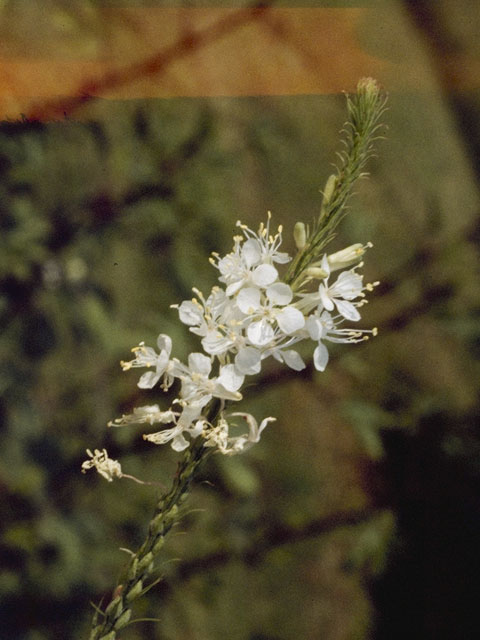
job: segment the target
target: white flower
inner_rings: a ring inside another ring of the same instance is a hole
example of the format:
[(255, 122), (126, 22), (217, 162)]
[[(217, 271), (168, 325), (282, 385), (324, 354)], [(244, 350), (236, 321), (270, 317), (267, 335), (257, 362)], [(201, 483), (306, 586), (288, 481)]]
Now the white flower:
[(324, 311), (320, 314), (316, 311), (307, 318), (305, 328), (311, 339), (318, 341), (318, 345), (314, 352), (314, 365), (317, 370), (324, 371), (329, 359), (328, 349), (321, 341), (325, 340), (336, 343), (357, 343), (368, 339), (370, 335), (377, 335), (377, 328), (369, 330), (361, 329), (344, 328), (337, 325), (343, 324), (344, 319), (338, 315), (336, 319), (329, 313)]
[(203, 420), (199, 420), (204, 404), (194, 404), (185, 405), (176, 424), (173, 428), (163, 430), (155, 433), (142, 435), (144, 439), (155, 444), (164, 444), (171, 441), (171, 447), (176, 451), (182, 451), (188, 447), (189, 443), (183, 434), (187, 434), (192, 438), (196, 438), (203, 431)]
[(245, 242), (241, 248), (239, 244), (235, 246), (235, 251), (219, 260), (217, 266), (221, 274), (219, 280), (227, 285), (226, 290), (226, 295), (231, 296), (238, 292), (242, 287), (248, 284), (252, 284), (261, 287), (265, 287), (274, 282), (278, 279), (278, 272), (276, 268), (269, 264), (260, 264), (256, 266), (252, 266), (250, 250), (252, 241)]
[(138, 387), (144, 389), (151, 389), (160, 379), (163, 374), (164, 378), (163, 388), (168, 388), (173, 382), (174, 376), (172, 373), (172, 361), (170, 361), (170, 355), (172, 347), (172, 342), (170, 337), (165, 334), (160, 334), (157, 339), (157, 345), (160, 352), (158, 355), (153, 348), (145, 346), (143, 342), (132, 350), (135, 355), (135, 359), (129, 362), (120, 362), (124, 371), (134, 368), (141, 367), (155, 367), (155, 371), (150, 371), (143, 374), (138, 383)]
[(267, 212), (267, 224), (261, 223), (257, 234), (239, 221), (237, 221), (237, 226), (241, 228), (247, 240), (245, 244), (249, 243), (249, 253), (252, 260), (257, 260), (251, 264), (263, 263), (268, 264), (277, 263), (284, 264), (290, 261), (291, 257), (285, 252), (279, 252), (278, 249), (282, 242), (282, 234), (283, 228), (279, 226), (276, 235), (271, 235), (270, 231), (271, 211)]
[(301, 311), (289, 304), (293, 297), (293, 292), (287, 284), (281, 283), (275, 283), (267, 288), (264, 295), (259, 289), (251, 287), (243, 288), (237, 296), (237, 304), (241, 311), (250, 317), (250, 322), (247, 329), (247, 335), (251, 344), (257, 347), (263, 347), (271, 343), (276, 336), (276, 327), (285, 335), (290, 335), (303, 328), (305, 323), (305, 319)]
[(87, 460), (82, 463), (82, 473), (86, 473), (87, 470), (91, 468), (96, 468), (97, 472), (110, 482), (116, 477), (119, 478), (123, 477), (120, 463), (117, 461), (109, 458), (106, 449), (101, 450), (95, 449), (93, 454), (89, 448), (85, 451), (92, 460)]
[(190, 331), (198, 335), (203, 337), (207, 335), (208, 331), (217, 327), (219, 318), (221, 317), (227, 303), (228, 299), (224, 291), (218, 287), (214, 287), (206, 301), (201, 291), (195, 288), (192, 290), (199, 296), (190, 300), (184, 301), (178, 306), (179, 316), (180, 320), (185, 324), (190, 326)]
[(158, 405), (149, 405), (147, 406), (139, 407), (134, 409), (132, 414), (125, 414), (121, 417), (109, 422), (107, 426), (114, 427), (118, 427), (133, 424), (137, 424), (146, 423), (151, 424), (160, 423), (167, 424), (175, 421), (177, 414), (171, 410), (161, 411)]
[(221, 356), (230, 350), (241, 340), (240, 336), (243, 316), (234, 301), (226, 296), (225, 292), (218, 287), (214, 287), (206, 300), (201, 292), (196, 289), (194, 291), (198, 297), (191, 300), (182, 302), (178, 307), (179, 314), (181, 321), (190, 326), (190, 331), (202, 337), (202, 346), (206, 353), (215, 356)]
[(210, 426), (210, 429), (205, 432), (205, 446), (210, 447), (217, 447), (220, 452), (227, 455), (233, 455), (241, 452), (251, 447), (254, 443), (258, 443), (262, 432), (268, 423), (277, 420), (272, 417), (265, 418), (259, 425), (256, 420), (251, 414), (245, 413), (232, 413), (229, 417), (242, 417), (247, 423), (250, 431), (239, 436), (230, 436), (230, 426), (226, 418), (222, 415), (215, 426)]
[(215, 254), (211, 261), (214, 266), (219, 269), (221, 275), (218, 280), (226, 284), (226, 296), (234, 296), (242, 287), (251, 285), (264, 288), (272, 284), (278, 280), (278, 272), (273, 263), (285, 263), (291, 260), (289, 254), (277, 251), (282, 241), (282, 230), (280, 226), (275, 236), (270, 235), (270, 221), (271, 215), (269, 211), (267, 225), (261, 224), (257, 234), (239, 221), (237, 224), (241, 229), (246, 239), (245, 240), (240, 236), (235, 236), (233, 251), (222, 258)]
[(209, 378), (212, 367), (212, 359), (201, 353), (193, 353), (188, 356), (188, 367), (179, 363), (178, 366), (178, 376), (182, 383), (180, 395), (181, 401), (188, 403), (202, 403), (203, 407), (213, 396), (221, 399), (239, 401), (242, 397), (237, 390), (243, 381), (239, 384), (240, 376), (232, 374), (232, 368), (221, 367), (219, 378)]
[(361, 317), (355, 305), (351, 301), (358, 297), (363, 296), (363, 277), (357, 274), (353, 269), (349, 271), (343, 271), (338, 277), (336, 281), (333, 285), (329, 286), (328, 281), (330, 273), (330, 268), (327, 257), (323, 256), (322, 267), (328, 275), (320, 285), (318, 291), (320, 299), (324, 309), (328, 311), (332, 311), (336, 307), (339, 313), (348, 320), (353, 321), (358, 321)]

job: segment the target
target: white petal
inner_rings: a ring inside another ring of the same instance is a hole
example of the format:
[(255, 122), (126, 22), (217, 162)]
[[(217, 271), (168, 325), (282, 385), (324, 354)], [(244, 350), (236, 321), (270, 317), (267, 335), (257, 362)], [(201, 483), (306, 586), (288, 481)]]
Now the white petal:
[(321, 343), (319, 343), (314, 352), (314, 364), (315, 368), (319, 371), (324, 371), (328, 362), (329, 356), (327, 348)]
[(353, 321), (357, 321), (361, 319), (360, 314), (355, 306), (350, 302), (343, 300), (335, 299), (336, 306), (339, 312), (342, 316), (348, 320)]
[(284, 264), (288, 262), (292, 259), (287, 252), (277, 252), (272, 255), (272, 260), (277, 263)]
[(266, 294), (268, 298), (272, 303), (273, 305), (280, 306), (288, 305), (291, 301), (293, 297), (293, 293), (289, 285), (279, 282), (268, 287)]
[(222, 309), (225, 304), (226, 300), (226, 296), (224, 290), (217, 287), (214, 287), (206, 302), (206, 306), (213, 310), (214, 314), (218, 314)]
[(262, 432), (269, 422), (273, 422), (277, 419), (273, 417), (267, 417), (269, 418), (264, 418), (261, 422), (258, 428), (258, 431), (256, 435), (256, 440), (253, 441), (257, 442), (260, 440), (260, 436)]
[(189, 445), (188, 441), (185, 438), (181, 433), (173, 438), (171, 446), (175, 451), (180, 452), (186, 449)]
[(250, 414), (241, 412), (237, 412), (230, 415), (233, 417), (239, 416), (245, 419), (249, 427), (248, 442), (253, 443), (258, 443), (260, 439), (260, 435), (268, 423), (271, 422), (276, 421), (276, 418), (270, 417), (264, 419), (259, 426), (254, 416)]
[(157, 345), (160, 352), (165, 351), (168, 357), (169, 357), (170, 354), (172, 349), (172, 341), (170, 337), (168, 335), (164, 334), (160, 334), (157, 339)]
[(269, 343), (274, 337), (274, 331), (270, 323), (265, 319), (255, 322), (251, 323), (248, 328), (247, 333), (248, 338), (251, 343), (256, 346), (263, 346)]
[(211, 370), (212, 366), (211, 359), (203, 354), (201, 353), (193, 353), (188, 355), (188, 360), (189, 368), (192, 372), (196, 373), (200, 373), (204, 375), (208, 376)]
[(138, 382), (137, 386), (142, 389), (151, 389), (157, 383), (160, 378), (160, 374), (150, 371), (143, 374)]
[(323, 324), (318, 316), (312, 315), (306, 319), (305, 327), (308, 332), (311, 339), (315, 340), (319, 340), (323, 335), (323, 328), (324, 330)]
[(241, 251), (241, 257), (243, 261), (247, 267), (249, 269), (260, 261), (262, 257), (260, 243), (256, 240), (250, 237), (243, 245)]
[(260, 351), (253, 347), (243, 347), (239, 352), (235, 358), (235, 367), (240, 374), (251, 375), (259, 373), (261, 369), (261, 355)]
[[(192, 422), (198, 419), (201, 413), (202, 408), (203, 407), (196, 403), (194, 404), (184, 406), (182, 413), (179, 418), (177, 422), (177, 427), (180, 431), (189, 428)], [(207, 403), (211, 398), (211, 396), (208, 396)]]
[(225, 292), (227, 296), (232, 296), (240, 290), (244, 283), (244, 279), (240, 278), (239, 280), (227, 286)]
[(327, 274), (327, 280), (329, 276), (331, 271), (330, 266), (328, 260), (328, 258), (326, 254), (324, 254), (324, 255), (321, 262), (321, 267)]
[(206, 422), (205, 420), (198, 420), (195, 424), (194, 426), (190, 427), (188, 431), (192, 438), (196, 437), (201, 434), (204, 428), (204, 426)]
[(238, 255), (234, 253), (230, 253), (225, 256), (219, 261), (217, 265), (219, 270), (221, 274), (227, 277), (233, 277), (238, 271), (241, 267), (240, 259)]
[(288, 306), (281, 310), (276, 316), (277, 323), (282, 331), (286, 334), (291, 334), (305, 326), (305, 319), (302, 313), (294, 307)]
[(302, 358), (296, 351), (292, 350), (288, 350), (283, 352), (283, 356), (286, 364), (295, 371), (299, 371), (303, 370), (306, 366)]
[(182, 431), (177, 426), (172, 428), (163, 430), (155, 433), (147, 434), (143, 436), (144, 440), (152, 442), (155, 444), (163, 444), (167, 442), (173, 438)]
[(191, 301), (183, 301), (180, 305), (178, 309), (179, 315), (181, 322), (187, 325), (191, 326), (200, 324), (203, 320), (203, 315), (201, 309)]
[(362, 282), (364, 278), (353, 271), (344, 271), (339, 276), (336, 282), (330, 289), (331, 295), (335, 297), (340, 297), (351, 300), (357, 297), (361, 294), (363, 286)]
[(262, 264), (256, 267), (252, 273), (252, 280), (256, 286), (266, 287), (272, 284), (277, 280), (278, 276), (278, 272), (274, 266), (267, 264)]
[(212, 330), (207, 333), (205, 337), (201, 342), (202, 346), (207, 353), (211, 355), (219, 355), (226, 352), (230, 347), (232, 345), (232, 341), (221, 334), (216, 330)]
[(157, 358), (156, 367), (156, 371), (157, 375), (159, 375), (163, 374), (167, 367), (169, 362), (169, 354), (166, 350), (162, 350)]
[(251, 287), (246, 287), (241, 290), (238, 294), (236, 300), (238, 308), (244, 313), (247, 314), (252, 313), (257, 310), (261, 307), (260, 302), (261, 291), (257, 288)]
[(244, 381), (244, 375), (240, 375), (236, 372), (234, 364), (229, 364), (221, 367), (219, 376), (216, 381), (229, 391), (237, 391), (242, 385)]
[(230, 391), (225, 388), (221, 383), (217, 383), (214, 390), (212, 394), (215, 397), (227, 400), (238, 401), (242, 399), (242, 394), (237, 391)]
[(320, 298), (324, 308), (329, 311), (333, 310), (334, 309), (334, 305), (330, 297), (329, 298), (329, 293), (325, 286), (321, 283), (319, 286), (319, 292)]

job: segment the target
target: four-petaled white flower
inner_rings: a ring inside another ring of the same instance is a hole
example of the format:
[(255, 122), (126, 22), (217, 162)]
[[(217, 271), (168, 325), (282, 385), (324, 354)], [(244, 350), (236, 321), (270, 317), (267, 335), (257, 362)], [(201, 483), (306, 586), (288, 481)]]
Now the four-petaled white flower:
[(363, 296), (363, 277), (359, 275), (353, 270), (341, 272), (336, 281), (333, 285), (329, 286), (328, 281), (330, 274), (330, 267), (327, 256), (323, 256), (321, 267), (328, 275), (319, 286), (318, 293), (322, 304), (325, 310), (331, 311), (336, 307), (338, 312), (346, 319), (352, 321), (358, 321), (361, 317), (355, 305), (350, 301)]
[(143, 374), (138, 383), (138, 387), (144, 389), (150, 389), (164, 376), (163, 388), (168, 388), (173, 384), (174, 376), (172, 373), (172, 362), (170, 358), (172, 347), (172, 340), (167, 334), (160, 334), (157, 339), (157, 345), (160, 352), (158, 355), (153, 348), (145, 346), (143, 342), (138, 346), (131, 350), (135, 355), (135, 359), (128, 362), (120, 362), (124, 371), (131, 368), (144, 367), (155, 367), (155, 371), (150, 371)]
[(268, 287), (264, 294), (260, 289), (251, 287), (242, 289), (237, 296), (237, 304), (241, 311), (250, 318), (247, 330), (248, 339), (253, 346), (262, 347), (270, 344), (278, 336), (279, 330), (282, 337), (290, 335), (303, 328), (305, 324), (305, 319), (301, 311), (289, 304), (293, 297), (293, 292), (287, 284), (278, 282)]

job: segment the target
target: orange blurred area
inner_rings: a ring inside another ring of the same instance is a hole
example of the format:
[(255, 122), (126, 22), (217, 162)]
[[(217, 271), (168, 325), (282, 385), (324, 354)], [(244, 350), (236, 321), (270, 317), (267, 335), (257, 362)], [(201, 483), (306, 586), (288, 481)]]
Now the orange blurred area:
[(85, 33), (85, 43), (77, 36), (68, 47), (68, 34), (57, 25), (50, 34), (46, 25), (37, 46), (30, 47), (20, 29), (14, 30), (0, 48), (0, 111), (3, 118), (15, 118), (22, 113), (42, 120), (72, 112), (77, 106), (94, 97), (116, 99), (153, 98), (179, 96), (219, 96), (324, 94), (354, 89), (359, 77), (369, 75), (391, 85), (391, 76), (400, 77), (396, 63), (367, 53), (359, 37), (359, 28), (375, 19), (375, 10), (363, 8), (345, 9), (187, 9), (99, 8), (94, 18), (96, 27)]

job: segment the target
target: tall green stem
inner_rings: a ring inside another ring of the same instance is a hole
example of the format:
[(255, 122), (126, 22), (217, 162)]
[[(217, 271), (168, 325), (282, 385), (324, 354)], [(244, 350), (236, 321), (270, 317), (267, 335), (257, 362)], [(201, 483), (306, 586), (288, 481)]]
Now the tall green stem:
[(165, 537), (179, 517), (179, 507), (187, 498), (190, 486), (202, 462), (213, 451), (203, 446), (201, 439), (185, 451), (170, 490), (163, 494), (157, 504), (154, 515), (149, 525), (147, 535), (144, 543), (132, 557), (122, 577), (113, 592), (113, 598), (104, 611), (98, 610), (95, 614), (89, 640), (116, 640), (117, 632), (128, 624), (131, 616), (131, 607), (135, 600), (142, 595), (146, 587), (145, 582), (152, 573), (154, 568), (154, 561), (163, 546)]

